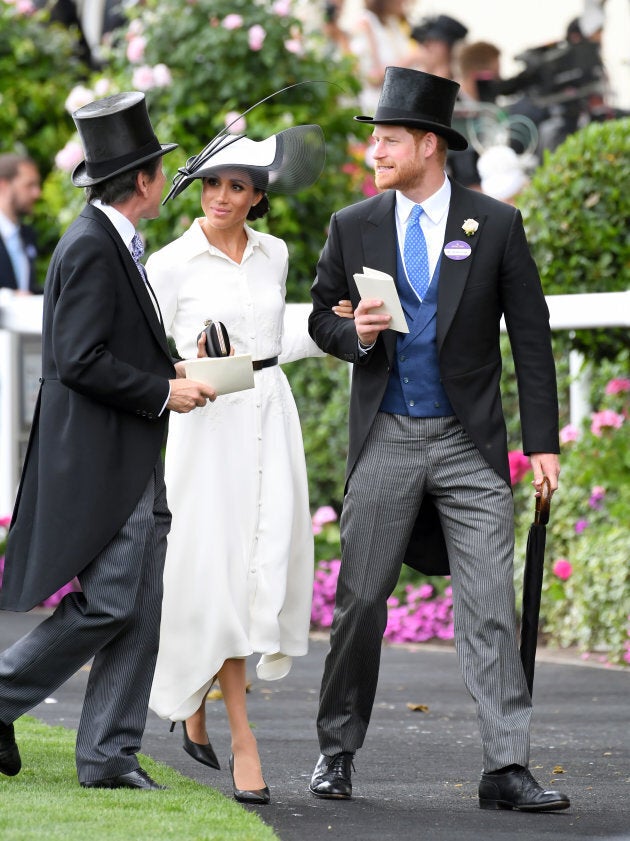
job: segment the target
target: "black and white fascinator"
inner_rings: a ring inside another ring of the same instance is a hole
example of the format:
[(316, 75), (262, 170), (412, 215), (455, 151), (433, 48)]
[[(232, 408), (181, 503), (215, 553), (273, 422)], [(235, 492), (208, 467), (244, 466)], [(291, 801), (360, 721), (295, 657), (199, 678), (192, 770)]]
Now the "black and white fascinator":
[(315, 124), (293, 126), (259, 141), (255, 141), (242, 134), (230, 134), (229, 129), (255, 108), (275, 96), (306, 82), (289, 86), (273, 93), (258, 102), (233, 120), (212, 139), (198, 154), (188, 159), (185, 165), (179, 169), (173, 180), (173, 184), (162, 204), (178, 195), (189, 186), (193, 180), (206, 177), (222, 168), (242, 168), (247, 171), (256, 189), (286, 194), (295, 193), (315, 183), (323, 170), (325, 159), (325, 141), (321, 127)]

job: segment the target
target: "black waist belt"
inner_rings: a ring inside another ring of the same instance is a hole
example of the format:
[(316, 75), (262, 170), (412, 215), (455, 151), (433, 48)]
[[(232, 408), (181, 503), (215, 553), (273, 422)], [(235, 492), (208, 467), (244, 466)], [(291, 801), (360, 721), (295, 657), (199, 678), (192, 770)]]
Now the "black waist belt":
[(260, 370), (264, 368), (275, 366), (278, 362), (278, 356), (270, 358), (261, 360), (257, 360), (252, 362), (253, 370), (256, 371)]

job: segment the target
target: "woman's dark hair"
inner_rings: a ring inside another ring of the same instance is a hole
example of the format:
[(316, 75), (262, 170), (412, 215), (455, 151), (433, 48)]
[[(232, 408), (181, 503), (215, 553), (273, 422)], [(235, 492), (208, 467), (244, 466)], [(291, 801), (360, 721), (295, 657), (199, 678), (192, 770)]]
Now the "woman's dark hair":
[(246, 217), (248, 221), (253, 221), (263, 217), (269, 212), (270, 206), (267, 194), (263, 192), (262, 196), (259, 202), (251, 207)]
[(136, 192), (136, 178), (141, 171), (149, 175), (149, 180), (153, 181), (161, 164), (162, 157), (158, 156), (154, 159), (145, 163), (141, 166), (131, 169), (107, 179), (97, 184), (86, 187), (86, 199), (88, 203), (98, 198), (105, 205), (117, 204), (128, 200)]

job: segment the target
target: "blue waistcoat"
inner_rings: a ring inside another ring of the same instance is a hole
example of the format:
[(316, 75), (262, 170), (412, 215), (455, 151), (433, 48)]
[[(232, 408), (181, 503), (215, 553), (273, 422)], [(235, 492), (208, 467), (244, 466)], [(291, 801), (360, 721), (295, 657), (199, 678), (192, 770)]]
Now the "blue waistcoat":
[(421, 304), (407, 280), (399, 248), (397, 251), (397, 288), (410, 332), (406, 334), (398, 334), (395, 355), (388, 383), (380, 408), (384, 412), (409, 415), (415, 417), (435, 417), (454, 415), (453, 409), (440, 380), (436, 341), (437, 299), (441, 258), (436, 267), (425, 299)]

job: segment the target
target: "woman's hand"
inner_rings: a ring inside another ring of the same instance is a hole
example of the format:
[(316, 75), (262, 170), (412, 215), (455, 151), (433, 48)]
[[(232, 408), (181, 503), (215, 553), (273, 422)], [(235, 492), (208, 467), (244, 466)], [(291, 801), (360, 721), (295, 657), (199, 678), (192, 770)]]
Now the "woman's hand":
[(332, 307), (333, 312), (339, 317), (353, 319), (354, 317), (354, 310), (351, 301), (346, 299), (338, 301), (338, 305)]
[(197, 358), (206, 358), (208, 355), (206, 351), (206, 336), (205, 331), (202, 331), (199, 336), (197, 342)]

